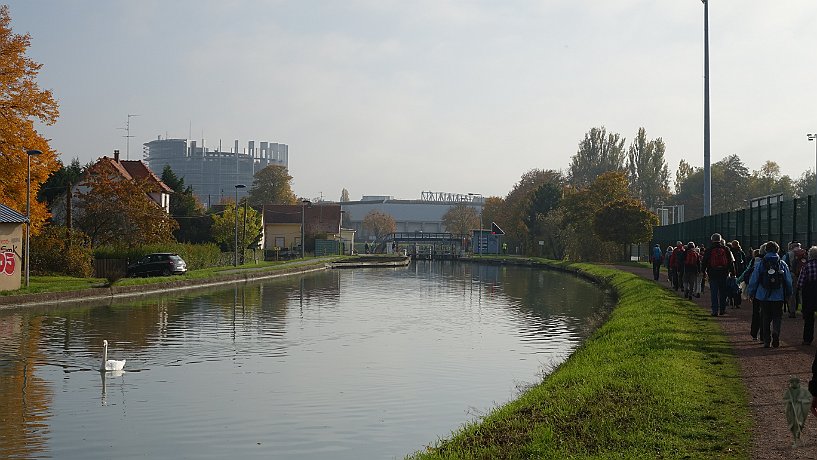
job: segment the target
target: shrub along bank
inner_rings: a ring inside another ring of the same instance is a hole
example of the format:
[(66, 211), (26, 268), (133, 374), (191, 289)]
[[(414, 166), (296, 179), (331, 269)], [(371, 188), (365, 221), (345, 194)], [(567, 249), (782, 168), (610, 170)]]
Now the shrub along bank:
[[(654, 283), (631, 274), (591, 265), (546, 262), (567, 270), (579, 270), (607, 283), (616, 290), (619, 300), (608, 320), (570, 357), (541, 383), (506, 405), (498, 408), (480, 421), (466, 425), (449, 439), (441, 441), (414, 456), (419, 459), (456, 458), (725, 458), (745, 459), (749, 456), (750, 416), (746, 391), (740, 379), (737, 363), (719, 326), (705, 311)], [(547, 263), (525, 259), (529, 263)]]

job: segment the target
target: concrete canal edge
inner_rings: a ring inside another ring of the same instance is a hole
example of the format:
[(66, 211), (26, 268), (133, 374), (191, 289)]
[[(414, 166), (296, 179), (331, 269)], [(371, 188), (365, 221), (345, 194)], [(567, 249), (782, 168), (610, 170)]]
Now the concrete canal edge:
[(70, 291), (52, 292), (20, 295), (0, 296), (0, 309), (60, 303), (69, 303), (144, 296), (168, 292), (215, 286), (266, 279), (325, 270), (329, 268), (327, 262), (315, 264), (296, 266), (272, 270), (254, 269), (237, 269), (235, 272), (202, 279), (182, 279), (141, 285), (125, 286), (102, 286), (93, 288)]
[(391, 258), (386, 259), (381, 257), (380, 260), (357, 259), (335, 260), (331, 258), (327, 260), (281, 268), (263, 268), (247, 267), (225, 270), (222, 274), (209, 278), (172, 280), (148, 284), (128, 286), (102, 286), (78, 290), (17, 295), (0, 296), (0, 309), (5, 309), (61, 303), (73, 303), (122, 298), (137, 297), (193, 289), (275, 278), (324, 270), (332, 268), (400, 267), (406, 266), (411, 262), (409, 257)]

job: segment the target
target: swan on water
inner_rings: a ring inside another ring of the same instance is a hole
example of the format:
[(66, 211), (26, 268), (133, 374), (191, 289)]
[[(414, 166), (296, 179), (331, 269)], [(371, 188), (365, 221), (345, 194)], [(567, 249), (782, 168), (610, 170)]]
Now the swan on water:
[(103, 339), (103, 356), (100, 369), (102, 371), (121, 371), (124, 367), (126, 360), (118, 360), (108, 359), (108, 341)]

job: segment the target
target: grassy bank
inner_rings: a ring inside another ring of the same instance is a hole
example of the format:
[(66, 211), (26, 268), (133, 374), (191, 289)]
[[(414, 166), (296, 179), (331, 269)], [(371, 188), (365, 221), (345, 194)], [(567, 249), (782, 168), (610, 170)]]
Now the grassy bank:
[[(214, 279), (226, 275), (245, 272), (261, 274), (289, 268), (295, 266), (321, 265), (331, 261), (341, 259), (345, 256), (328, 257), (299, 259), (287, 261), (261, 261), (257, 263), (250, 263), (236, 267), (230, 266), (212, 267), (189, 271), (183, 275), (163, 276), (140, 278), (122, 278), (115, 281), (114, 286), (128, 286), (147, 285), (174, 281)], [(5, 296), (46, 293), (73, 291), (103, 287), (107, 285), (108, 281), (101, 278), (80, 278), (65, 276), (30, 276), (30, 286), (11, 291), (0, 291), (0, 296)]]
[(748, 458), (750, 418), (745, 389), (740, 379), (737, 364), (718, 325), (706, 312), (654, 283), (620, 271), (584, 264), (565, 265), (565, 269), (580, 269), (597, 278), (605, 279), (618, 292), (619, 302), (608, 320), (564, 363), (540, 384), (478, 422), (465, 426), (450, 439), (441, 441), (413, 457), (418, 459), (459, 458), (511, 459), (524, 458)]

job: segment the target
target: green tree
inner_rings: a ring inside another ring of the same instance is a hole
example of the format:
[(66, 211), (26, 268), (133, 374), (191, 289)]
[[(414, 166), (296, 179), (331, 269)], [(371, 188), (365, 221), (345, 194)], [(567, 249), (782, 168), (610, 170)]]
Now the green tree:
[(50, 209), (55, 201), (59, 198), (65, 199), (65, 195), (72, 185), (79, 183), (83, 173), (89, 165), (82, 166), (78, 158), (74, 158), (68, 166), (64, 165), (61, 160), (57, 159), (57, 163), (60, 167), (51, 173), (46, 181), (42, 185), (37, 195), (37, 199), (45, 203)]
[(810, 195), (815, 195), (817, 188), (817, 177), (816, 179), (814, 169), (810, 169), (801, 174), (801, 175), (794, 183), (796, 197), (804, 198)]
[(348, 190), (345, 188), (343, 188), (341, 193), (340, 200), (342, 202), (349, 202), (350, 200), (350, 196)]
[(780, 167), (775, 161), (767, 160), (759, 169), (752, 172), (748, 179), (748, 194), (747, 199), (779, 193), (783, 193), (784, 199), (790, 199), (796, 194), (796, 187), (795, 183), (789, 176), (781, 174)]
[(252, 206), (262, 206), (268, 204), (297, 204), (297, 199), (291, 188), (291, 181), (293, 177), (289, 175), (287, 168), (279, 165), (270, 165), (255, 173), (253, 183), (249, 192), (249, 204)]
[[(236, 224), (237, 218), (238, 243), (245, 248), (258, 239), (262, 229), (262, 221), (261, 214), (250, 206), (243, 206), (239, 205), (237, 212), (235, 203), (228, 203), (225, 207), (223, 212), (211, 215), (212, 221), (212, 226), (211, 230), (213, 240), (223, 248), (232, 251), (236, 250), (235, 244)], [(245, 208), (246, 210), (246, 227), (244, 227), (245, 217)]]
[(593, 221), (594, 232), (599, 236), (601, 240), (619, 244), (623, 248), (626, 261), (628, 252), (628, 244), (644, 242), (651, 240), (653, 227), (658, 225), (658, 217), (650, 211), (639, 201), (630, 198), (626, 198), (607, 203), (595, 213)]
[(676, 170), (675, 179), (675, 193), (676, 195), (681, 193), (682, 184), (696, 171), (696, 168), (692, 166), (683, 159), (679, 163), (678, 169)]
[(442, 217), (442, 224), (448, 232), (459, 235), (465, 235), (469, 234), (471, 230), (478, 228), (480, 223), (479, 214), (474, 208), (463, 203), (459, 203), (450, 208)]
[(625, 139), (616, 133), (607, 133), (604, 126), (597, 128), (592, 128), (580, 143), (577, 153), (572, 158), (567, 181), (574, 187), (588, 186), (600, 175), (606, 172), (624, 170), (625, 151), (624, 146)]
[(195, 196), (191, 186), (185, 186), (184, 179), (177, 176), (170, 166), (166, 165), (162, 171), (161, 180), (173, 190), (170, 199), (170, 215), (178, 222), (178, 227), (174, 232), (174, 236), (178, 242), (193, 243), (204, 243), (212, 240), (211, 230), (212, 219), (206, 215), (203, 207)]
[(530, 204), (534, 194), (543, 184), (551, 183), (561, 187), (564, 179), (559, 171), (550, 170), (532, 169), (522, 175), (520, 179), (504, 199), (504, 207), (499, 216), (500, 220), (486, 219), (485, 223), (486, 227), (489, 222), (496, 222), (506, 233), (505, 240), (510, 245), (518, 245), (522, 247), (522, 253), (528, 253), (534, 250), (530, 246), (530, 237), (528, 228), (525, 221), (526, 217), (529, 213)]
[(660, 203), (665, 202), (669, 195), (669, 170), (664, 158), (665, 146), (662, 138), (647, 140), (645, 128), (641, 127), (629, 148), (627, 165), (632, 195), (643, 201), (649, 209), (653, 209)]
[[(549, 182), (541, 185), (532, 195), (530, 199), (524, 221), (529, 237), (529, 243), (528, 247), (533, 248), (539, 247), (539, 251), (548, 255), (553, 258), (560, 258), (563, 253), (563, 246), (555, 238), (561, 225), (558, 219), (549, 219), (548, 217), (554, 209), (558, 209), (563, 193), (563, 187), (557, 183)], [(547, 247), (542, 247), (537, 243), (542, 240)]]
[(564, 242), (567, 255), (573, 260), (584, 260), (601, 261), (610, 260), (618, 257), (617, 246), (605, 242), (595, 233), (593, 224), (596, 212), (605, 206), (613, 202), (629, 198), (629, 185), (626, 175), (623, 171), (610, 171), (602, 174), (592, 183), (588, 186), (580, 188), (566, 188), (561, 207), (564, 214), (563, 225), (565, 238)]
[(104, 243), (114, 245), (124, 242), (128, 247), (164, 242), (173, 240), (172, 232), (177, 228), (177, 223), (161, 208), (149, 198), (148, 193), (152, 188), (147, 182), (139, 180), (123, 180), (112, 168), (109, 163), (99, 163), (89, 170), (76, 193), (78, 199), (76, 218), (77, 227), (89, 236), (94, 247)]
[[(743, 208), (750, 192), (750, 178), (747, 169), (739, 157), (733, 154), (713, 164), (711, 169), (712, 179), (712, 213), (719, 213)], [(690, 168), (681, 182), (676, 184), (677, 192), (673, 199), (676, 204), (683, 204), (685, 208), (685, 219), (690, 220), (703, 216), (703, 168)]]

